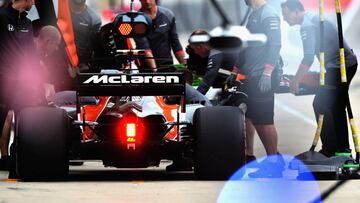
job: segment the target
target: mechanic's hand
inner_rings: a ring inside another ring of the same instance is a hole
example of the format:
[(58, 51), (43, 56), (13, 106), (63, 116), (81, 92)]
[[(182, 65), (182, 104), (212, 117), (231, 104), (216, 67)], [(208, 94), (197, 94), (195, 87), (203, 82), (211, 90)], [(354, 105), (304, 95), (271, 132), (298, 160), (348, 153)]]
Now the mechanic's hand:
[(260, 79), (259, 84), (260, 91), (263, 93), (267, 92), (271, 90), (271, 75), (269, 74), (263, 74)]
[(294, 94), (300, 93), (299, 92), (299, 84), (298, 80), (292, 80), (290, 83), (290, 92)]

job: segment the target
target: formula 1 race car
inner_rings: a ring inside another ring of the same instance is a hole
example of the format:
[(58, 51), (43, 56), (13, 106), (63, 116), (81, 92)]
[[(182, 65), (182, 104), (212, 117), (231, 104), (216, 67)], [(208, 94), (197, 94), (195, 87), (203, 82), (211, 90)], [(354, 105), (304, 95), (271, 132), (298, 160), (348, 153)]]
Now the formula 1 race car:
[[(33, 107), (24, 109), (17, 115), (15, 135), (16, 151), (16, 170), (19, 177), (24, 180), (61, 179), (69, 174), (69, 162), (73, 161), (94, 160), (102, 160), (104, 166), (123, 168), (141, 168), (159, 165), (162, 159), (173, 160), (179, 158), (187, 160), (192, 164), (196, 176), (200, 179), (226, 179), (244, 164), (245, 160), (244, 121), (244, 113), (239, 107), (221, 106), (205, 107), (198, 101), (185, 102), (185, 81), (182, 73), (139, 73), (130, 68), (130, 71), (119, 70), (104, 70), (99, 73), (83, 73), (78, 75), (79, 87), (76, 92), (61, 92), (50, 98), (48, 106)], [(147, 32), (142, 29), (146, 28), (143, 14), (135, 12), (118, 15), (113, 23), (106, 25), (107, 28), (111, 27), (114, 36), (119, 35), (123, 36), (122, 28), (143, 36)], [(113, 58), (128, 56), (134, 57), (134, 53), (142, 52), (129, 49), (115, 51)], [(179, 103), (167, 103), (164, 96), (177, 96), (181, 98)], [(115, 54), (120, 52), (129, 54)]]

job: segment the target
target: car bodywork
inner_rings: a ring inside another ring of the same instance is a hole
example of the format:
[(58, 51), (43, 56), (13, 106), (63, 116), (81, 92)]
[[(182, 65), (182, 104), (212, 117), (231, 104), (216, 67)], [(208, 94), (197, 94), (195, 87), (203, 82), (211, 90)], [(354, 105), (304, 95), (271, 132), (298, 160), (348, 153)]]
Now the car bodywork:
[[(110, 61), (121, 57), (120, 63), (127, 61), (130, 65), (130, 69), (121, 69), (128, 66), (113, 66), (118, 70), (105, 70), (95, 73), (79, 73), (77, 77), (79, 85), (77, 91), (59, 92), (49, 99), (49, 105), (24, 109), (17, 115), (15, 135), (16, 173), (21, 179), (28, 180), (51, 179), (63, 178), (69, 174), (69, 161), (102, 160), (105, 166), (122, 167), (138, 167), (158, 166), (161, 159), (180, 160), (186, 160), (190, 167), (194, 166), (195, 174), (201, 179), (226, 179), (236, 170), (244, 164), (245, 149), (244, 134), (244, 113), (238, 106), (232, 107), (205, 107), (201, 105), (202, 101), (189, 101), (193, 104), (186, 104), (185, 97), (185, 83), (183, 73), (139, 73), (133, 64), (136, 59), (135, 53), (141, 55), (142, 51), (135, 50), (130, 46), (128, 50), (116, 50), (110, 54)], [(101, 31), (108, 37), (109, 30), (118, 31), (122, 22), (105, 25)], [(167, 103), (163, 96), (179, 97), (176, 103)], [(130, 12), (122, 15), (138, 17), (142, 13)], [(76, 62), (76, 58), (69, 61)], [(68, 50), (68, 56), (72, 57)]]

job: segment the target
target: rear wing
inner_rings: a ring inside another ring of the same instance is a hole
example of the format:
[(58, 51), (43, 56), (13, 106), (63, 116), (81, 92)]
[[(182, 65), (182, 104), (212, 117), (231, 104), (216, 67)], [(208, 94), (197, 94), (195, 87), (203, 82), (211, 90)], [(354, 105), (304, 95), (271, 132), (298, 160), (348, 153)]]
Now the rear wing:
[(165, 96), (169, 95), (170, 96), (174, 95), (179, 96), (185, 96), (185, 82), (183, 73), (150, 73), (128, 74), (102, 74), (87, 73), (78, 75), (78, 80), (79, 84), (77, 94), (79, 96)]

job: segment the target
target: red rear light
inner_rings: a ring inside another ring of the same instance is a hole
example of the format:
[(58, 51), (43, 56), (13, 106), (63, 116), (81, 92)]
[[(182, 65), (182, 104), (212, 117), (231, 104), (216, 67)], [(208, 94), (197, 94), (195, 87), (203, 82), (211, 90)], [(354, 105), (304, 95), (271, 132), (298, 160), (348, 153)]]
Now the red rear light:
[(121, 35), (127, 36), (128, 35), (131, 33), (133, 28), (132, 27), (129, 23), (122, 23), (124, 24), (120, 24), (119, 28), (118, 28)]
[(126, 133), (127, 141), (133, 142), (137, 141), (135, 140), (136, 134), (136, 124), (134, 123), (127, 123), (126, 126)]
[(127, 149), (132, 148), (130, 149), (135, 149), (136, 145), (138, 145), (142, 142), (144, 134), (144, 126), (141, 119), (135, 116), (125, 116), (120, 123), (118, 127), (118, 133), (121, 143), (127, 145)]

